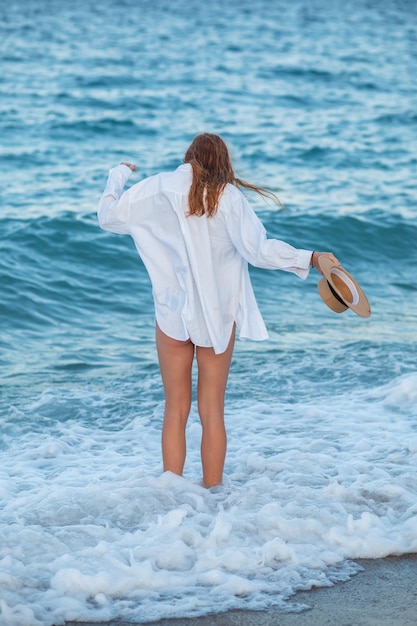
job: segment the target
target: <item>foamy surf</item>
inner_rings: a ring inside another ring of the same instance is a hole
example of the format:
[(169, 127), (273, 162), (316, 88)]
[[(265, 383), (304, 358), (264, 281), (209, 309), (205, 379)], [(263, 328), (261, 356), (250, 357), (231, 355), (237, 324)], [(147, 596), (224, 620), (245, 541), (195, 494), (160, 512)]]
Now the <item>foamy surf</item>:
[[(139, 416), (119, 429), (97, 427), (93, 420), (53, 422), (35, 439), (31, 431), (9, 441), (2, 462), (1, 567), (1, 615), (4, 623), (25, 626), (61, 624), (71, 620), (103, 621), (117, 618), (141, 623), (167, 617), (200, 615), (237, 608), (258, 610), (273, 607), (300, 609), (290, 598), (296, 591), (348, 579), (358, 569), (353, 560), (417, 552), (417, 511), (414, 480), (417, 462), (417, 436), (409, 411), (417, 383), (417, 376), (409, 374), (382, 388), (292, 405), (262, 405), (245, 400), (235, 404), (228, 415), (229, 449), (224, 486), (209, 491), (199, 486), (197, 445), (200, 431), (195, 415), (189, 426), (190, 453), (186, 479), (159, 471), (159, 429), (150, 427), (146, 416)], [(51, 390), (30, 405), (32, 412), (62, 400)], [(96, 395), (85, 395), (79, 412), (104, 410)]]

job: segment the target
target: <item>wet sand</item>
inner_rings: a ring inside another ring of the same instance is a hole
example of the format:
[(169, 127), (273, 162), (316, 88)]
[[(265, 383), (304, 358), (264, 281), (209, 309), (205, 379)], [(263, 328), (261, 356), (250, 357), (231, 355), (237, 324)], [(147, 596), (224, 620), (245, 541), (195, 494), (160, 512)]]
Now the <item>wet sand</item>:
[[(285, 613), (279, 610), (272, 610), (256, 612), (250, 611), (236, 611), (197, 618), (179, 619), (164, 619), (157, 622), (148, 623), (148, 626), (417, 626), (417, 554), (398, 557), (389, 557), (384, 559), (356, 561), (365, 569), (346, 582), (338, 584), (332, 587), (315, 589), (307, 592), (298, 592), (292, 599), (312, 607), (301, 613)], [(131, 626), (131, 624), (115, 620), (105, 626)], [(66, 626), (94, 626), (85, 622), (71, 622)]]

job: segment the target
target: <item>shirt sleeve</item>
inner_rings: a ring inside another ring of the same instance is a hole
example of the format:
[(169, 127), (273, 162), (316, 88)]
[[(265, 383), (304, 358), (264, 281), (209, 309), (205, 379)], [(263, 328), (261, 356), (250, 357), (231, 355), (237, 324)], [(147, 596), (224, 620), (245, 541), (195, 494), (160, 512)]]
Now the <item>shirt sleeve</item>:
[(234, 245), (243, 258), (253, 266), (266, 269), (279, 269), (297, 274), (301, 278), (306, 279), (309, 273), (312, 253), (310, 250), (298, 249), (283, 241), (275, 239), (268, 239), (264, 226), (242, 193), (238, 190), (233, 197), (231, 210), (226, 211), (226, 222), (229, 235)]
[(110, 170), (105, 188), (98, 205), (97, 214), (100, 227), (111, 232), (122, 234), (129, 234), (129, 200), (123, 192), (124, 187), (133, 171), (126, 165), (120, 165)]

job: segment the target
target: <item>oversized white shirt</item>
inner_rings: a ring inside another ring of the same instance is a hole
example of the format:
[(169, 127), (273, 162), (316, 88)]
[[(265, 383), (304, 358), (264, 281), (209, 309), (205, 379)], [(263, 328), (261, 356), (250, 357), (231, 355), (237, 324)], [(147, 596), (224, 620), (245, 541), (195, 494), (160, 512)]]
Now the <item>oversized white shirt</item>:
[(104, 229), (116, 233), (131, 235), (152, 282), (156, 320), (162, 331), (170, 337), (180, 340), (190, 339), (195, 345), (214, 348), (215, 353), (223, 353), (227, 348), (235, 322), (241, 339), (263, 340), (269, 337), (257, 304), (249, 276), (248, 263), (261, 268), (286, 270), (306, 279), (309, 272), (312, 251), (297, 249), (282, 241), (267, 238), (265, 228), (239, 189), (228, 183), (221, 197), (217, 211), (213, 217), (188, 216), (188, 195), (192, 180), (191, 164), (182, 164), (173, 172), (163, 173), (144, 179), (123, 193), (124, 186), (132, 172), (128, 166), (120, 165), (110, 170), (106, 186), (98, 207), (99, 224)]

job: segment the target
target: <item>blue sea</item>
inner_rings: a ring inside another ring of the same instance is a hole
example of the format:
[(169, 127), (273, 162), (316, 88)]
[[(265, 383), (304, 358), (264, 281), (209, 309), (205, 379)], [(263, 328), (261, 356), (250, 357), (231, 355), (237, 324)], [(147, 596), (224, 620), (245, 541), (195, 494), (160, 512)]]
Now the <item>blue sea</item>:
[[(5, 626), (53, 626), (72, 621), (144, 623), (170, 617), (193, 617), (235, 609), (301, 611), (295, 591), (336, 584), (356, 574), (361, 560), (417, 552), (417, 80), (417, 4), (406, 0), (275, 0), (101, 0), (4, 0), (0, 6), (0, 286), (1, 449), (0, 476), (0, 625)], [(177, 166), (194, 135), (203, 131), (219, 133), (228, 142), (238, 176), (276, 190), (286, 209), (249, 197), (270, 235), (302, 248), (333, 251), (366, 292), (373, 311), (370, 318), (332, 312), (319, 298), (315, 270), (305, 282), (285, 272), (251, 269), (254, 288), (270, 334), (268, 342), (237, 342), (231, 371), (226, 410), (228, 449), (223, 487), (210, 490), (201, 488), (199, 419), (194, 404), (188, 424), (188, 452), (184, 478), (162, 472), (160, 449), (163, 397), (154, 343), (154, 314), (149, 279), (130, 239), (99, 230), (95, 210), (110, 168), (125, 159), (137, 163), (138, 171), (130, 182)]]

